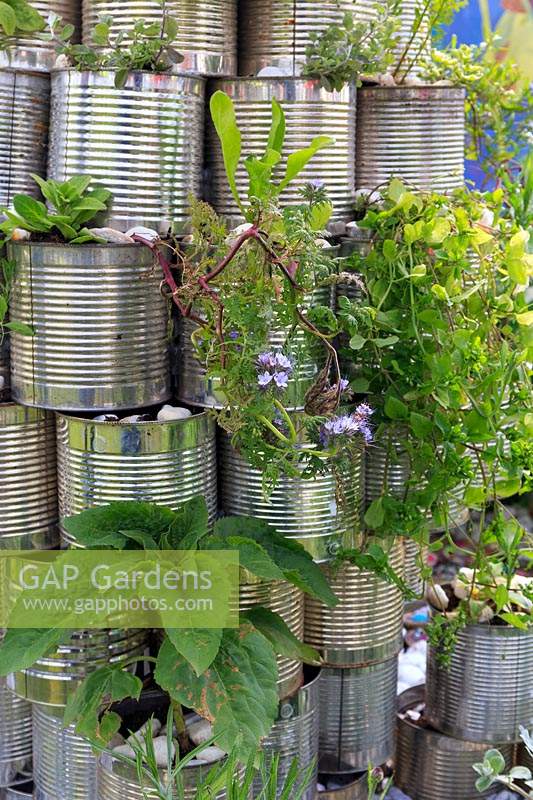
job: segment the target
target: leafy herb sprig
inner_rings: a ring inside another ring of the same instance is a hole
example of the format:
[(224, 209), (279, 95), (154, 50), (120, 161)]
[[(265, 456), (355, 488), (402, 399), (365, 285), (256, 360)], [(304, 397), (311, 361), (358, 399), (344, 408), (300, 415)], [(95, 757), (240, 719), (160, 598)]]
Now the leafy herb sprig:
[(37, 33), (44, 30), (46, 26), (44, 18), (25, 0), (1, 0), (0, 5), (0, 50), (4, 50), (10, 47), (15, 46), (17, 37)]

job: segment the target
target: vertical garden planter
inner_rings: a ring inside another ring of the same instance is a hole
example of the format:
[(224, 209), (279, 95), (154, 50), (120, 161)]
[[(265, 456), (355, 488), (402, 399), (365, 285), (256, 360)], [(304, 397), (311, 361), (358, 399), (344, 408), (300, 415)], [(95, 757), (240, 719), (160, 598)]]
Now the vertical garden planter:
[[(394, 585), (379, 578), (373, 573), (347, 565), (336, 571), (325, 565), (323, 569), (334, 593), (341, 601), (333, 608), (327, 607), (311, 596), (306, 596), (304, 641), (320, 651), (325, 661), (328, 665), (356, 667), (386, 660), (399, 653), (402, 642), (403, 602), (401, 591)], [(403, 567), (403, 548), (398, 542), (392, 547), (389, 557), (391, 566), (401, 574)]]
[[(367, 774), (365, 772), (354, 781), (346, 782), (342, 781), (343, 785), (338, 788), (329, 790), (321, 793), (317, 796), (322, 800), (367, 800), (368, 796), (368, 783)], [(340, 780), (335, 780), (335, 784), (339, 784)]]
[(178, 233), (186, 226), (190, 193), (199, 197), (202, 172), (204, 100), (204, 80), (200, 78), (148, 72), (131, 72), (123, 89), (114, 88), (114, 72), (79, 72), (72, 69), (52, 73), (52, 85), (48, 177), (62, 181), (80, 173), (88, 174), (112, 192), (113, 198), (109, 212), (101, 217), (102, 222), (124, 231), (135, 225), (145, 225), (165, 235), (171, 227)]
[(0, 205), (6, 207), (10, 206), (15, 195), (19, 193), (26, 193), (34, 196), (38, 196), (38, 188), (30, 176), (32, 173), (41, 176), (46, 176), (46, 167), (50, 94), (50, 76), (22, 69), (15, 70), (1, 68), (0, 76)]
[[(289, 153), (309, 145), (313, 138), (322, 135), (334, 137), (335, 144), (318, 152), (300, 175), (280, 197), (285, 205), (302, 203), (299, 191), (305, 183), (311, 180), (322, 180), (334, 209), (333, 219), (351, 220), (354, 197), (355, 88), (349, 85), (339, 92), (327, 92), (316, 82), (294, 78), (267, 78), (253, 79), (242, 79), (213, 81), (213, 88), (226, 92), (234, 101), (237, 123), (242, 133), (243, 153), (262, 155), (267, 144), (271, 118), (271, 102), (274, 97), (282, 104), (287, 119), (285, 142), (285, 150)], [(241, 213), (229, 190), (219, 141), (213, 125), (209, 122), (207, 128), (207, 165), (210, 171), (211, 202), (219, 214), (237, 220), (241, 218)], [(237, 171), (236, 182), (241, 195), (246, 196), (249, 176), (242, 165)]]
[(90, 743), (76, 733), (74, 725), (64, 727), (62, 709), (34, 705), (33, 710), (34, 763), (34, 800), (97, 800), (96, 780), (97, 760)]
[(441, 667), (437, 662), (435, 648), (428, 647), (427, 691), (426, 696), (426, 717), (430, 724), (439, 731), (455, 738), (478, 742), (500, 743), (520, 741), (519, 725), (530, 729), (533, 725), (533, 631), (525, 631), (510, 627), (485, 624), (471, 624), (459, 631), (449, 668)]
[(0, 335), (0, 404), (8, 401), (10, 396), (10, 356), (9, 333), (5, 332)]
[[(132, 424), (98, 421), (69, 416), (57, 415), (58, 486), (60, 517), (70, 516), (91, 507), (119, 500), (142, 500), (176, 508), (196, 494), (205, 495), (212, 522), (217, 511), (216, 427), (213, 419), (206, 414), (199, 414), (188, 418), (167, 422), (144, 422)], [(73, 543), (64, 530), (63, 539), (65, 543)]]
[(0, 549), (47, 549), (55, 547), (58, 541), (57, 523), (58, 519), (55, 441), (55, 426), (53, 416), (43, 410), (27, 408), (11, 403), (0, 404), (0, 479), (1, 483), (0, 498)]
[[(295, 362), (295, 368), (284, 394), (284, 403), (286, 408), (292, 410), (301, 410), (304, 406), (306, 393), (315, 380), (323, 361), (323, 348), (300, 328), (291, 336), (291, 328), (280, 328), (272, 330), (269, 339), (269, 345), (272, 350), (282, 350)], [(178, 359), (180, 363), (178, 397), (180, 401), (190, 405), (203, 407), (222, 408), (227, 404), (227, 400), (217, 381), (207, 377), (205, 365), (197, 358), (191, 338), (198, 327), (193, 321), (183, 318), (180, 323)], [(316, 289), (312, 296), (312, 303), (331, 306), (331, 287)]]
[(421, 555), (425, 563), (428, 553), (428, 549), (424, 547), (421, 552), (421, 546), (415, 541), (403, 536), (401, 540), (404, 552), (404, 575), (407, 586), (415, 593), (420, 596), (424, 590), (424, 581), (420, 573), (419, 563)]
[(400, 177), (418, 189), (446, 191), (463, 186), (464, 180), (465, 134), (464, 89), (447, 86), (399, 86), (393, 87), (363, 86), (358, 91), (356, 170), (356, 188), (373, 190), (394, 176)]
[[(399, 712), (397, 738), (395, 784), (413, 800), (441, 800), (446, 797), (455, 800), (473, 800), (495, 795), (495, 786), (479, 794), (475, 787), (476, 774), (473, 769), (473, 764), (483, 761), (484, 754), (492, 745), (485, 743), (475, 743), (452, 738), (436, 731), (425, 724), (420, 725), (404, 715), (408, 710), (421, 707), (424, 697), (424, 686), (408, 690), (399, 696)], [(507, 769), (512, 765), (513, 747), (509, 744), (498, 746), (505, 758)]]
[[(236, 74), (237, 64), (237, 0), (167, 0), (165, 5), (167, 12), (178, 21), (178, 34), (172, 46), (185, 58), (176, 67), (177, 71), (211, 76)], [(89, 0), (83, 0), (83, 43), (91, 44), (91, 31), (102, 16), (112, 16), (111, 37), (128, 32), (136, 18), (141, 18), (148, 23), (155, 22), (161, 19), (161, 5), (154, 0)], [(129, 42), (126, 36), (123, 43)]]
[(333, 471), (317, 476), (311, 480), (282, 476), (270, 496), (266, 498), (263, 489), (261, 472), (253, 467), (232, 447), (228, 436), (222, 433), (219, 444), (219, 465), (221, 506), (224, 513), (240, 516), (253, 516), (267, 522), (281, 534), (299, 541), (317, 562), (326, 561), (332, 558), (341, 546), (352, 547), (361, 532), (362, 486), (362, 452), (358, 462), (352, 464), (351, 474), (343, 474), (345, 509), (336, 500), (336, 483)]
[(59, 708), (65, 707), (69, 698), (85, 677), (96, 669), (107, 664), (117, 665), (143, 653), (146, 646), (147, 632), (143, 630), (94, 630), (74, 632), (67, 643), (59, 646), (55, 653), (40, 659), (32, 666), (22, 671), (10, 674), (8, 678), (8, 686), (17, 696), (37, 704)]
[(141, 245), (61, 245), (36, 243), (10, 245), (10, 253), (18, 265), (11, 303), (12, 316), (32, 326), (36, 335), (32, 337), (11, 333), (12, 389), (13, 397), (27, 405), (66, 410), (95, 410), (135, 408), (157, 403), (169, 398), (169, 379), (167, 341), (167, 305), (159, 291), (161, 272), (154, 264), (151, 251)]
[(0, 678), (0, 787), (6, 787), (13, 783), (19, 773), (26, 773), (31, 764), (32, 754), (32, 714), (30, 704), (12, 694), (7, 687), (6, 678)]
[[(42, 72), (49, 72), (53, 67), (57, 57), (55, 50), (55, 44), (49, 40), (41, 33), (14, 37), (12, 46), (0, 52), (0, 66), (5, 65)], [(73, 42), (79, 41), (79, 33), (81, 21), (81, 15), (80, 0), (30, 0), (30, 4), (46, 21), (51, 13), (60, 16), (64, 24), (71, 24), (76, 29), (72, 37)]]
[[(294, 759), (298, 759), (299, 772), (307, 770), (313, 761), (317, 761), (318, 747), (319, 703), (319, 686), (320, 676), (313, 675), (292, 698), (280, 702), (278, 718), (267, 737), (262, 740), (261, 747), (268, 763), (274, 755), (279, 757), (278, 778), (278, 788), (282, 786)], [(316, 792), (316, 778), (315, 776), (302, 796), (302, 800), (315, 800)], [(262, 781), (256, 777), (253, 788), (255, 796), (259, 796), (262, 788)]]
[(320, 698), (320, 716), (319, 767), (321, 771), (329, 773), (346, 773), (365, 770), (369, 763), (380, 765), (393, 756), (394, 751), (397, 675), (398, 662), (396, 657), (377, 664), (349, 669), (323, 668), (319, 682)]

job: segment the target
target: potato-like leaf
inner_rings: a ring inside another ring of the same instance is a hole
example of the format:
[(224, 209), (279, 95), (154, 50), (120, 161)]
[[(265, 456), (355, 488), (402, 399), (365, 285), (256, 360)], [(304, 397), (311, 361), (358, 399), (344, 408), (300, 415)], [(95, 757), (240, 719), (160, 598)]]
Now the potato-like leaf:
[(3, 640), (0, 644), (0, 676), (3, 677), (10, 673), (30, 667), (39, 659), (53, 650), (62, 640), (65, 636), (65, 629), (42, 629), (14, 628), (7, 631)]
[[(171, 509), (151, 503), (131, 501), (121, 501), (86, 510), (63, 520), (64, 528), (82, 545), (88, 548), (139, 549), (138, 532), (144, 530), (156, 543), (167, 533), (175, 518), (174, 513)], [(136, 540), (128, 537), (128, 531), (134, 531)]]
[(168, 638), (179, 655), (183, 656), (193, 668), (198, 677), (210, 667), (220, 648), (222, 633), (222, 629), (203, 629), (183, 628), (175, 629), (165, 628)]
[(312, 665), (320, 665), (322, 661), (319, 653), (313, 648), (298, 639), (279, 615), (261, 606), (256, 606), (245, 613), (243, 617), (250, 621), (254, 627), (258, 630), (269, 640), (277, 654), (288, 658), (300, 660)]

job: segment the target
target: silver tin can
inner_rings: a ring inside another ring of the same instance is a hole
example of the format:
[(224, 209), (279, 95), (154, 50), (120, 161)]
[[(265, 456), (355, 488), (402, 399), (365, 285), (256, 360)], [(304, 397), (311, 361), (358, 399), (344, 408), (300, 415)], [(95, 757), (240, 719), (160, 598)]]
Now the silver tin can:
[(34, 762), (34, 800), (97, 800), (96, 775), (96, 758), (90, 742), (77, 734), (74, 725), (63, 727), (63, 714), (61, 708), (49, 708), (36, 704), (33, 708)]
[(366, 770), (368, 763), (380, 765), (392, 757), (394, 750), (397, 698), (397, 680), (398, 660), (396, 656), (386, 661), (368, 666), (347, 669), (327, 668), (322, 670), (319, 684), (320, 692), (320, 719), (319, 766), (321, 771), (329, 773), (343, 773)]
[(0, 150), (2, 157), (0, 164), (0, 207), (9, 207), (15, 195), (21, 193), (39, 196), (39, 189), (30, 174), (46, 177), (46, 167), (50, 100), (50, 76), (32, 72), (9, 69), (0, 69), (0, 107), (2, 111), (0, 118)]
[(402, 537), (401, 540), (404, 552), (404, 577), (408, 587), (419, 596), (423, 595), (425, 582), (422, 577), (420, 569), (420, 560), (426, 563), (428, 552), (428, 548), (420, 545), (415, 541), (406, 537)]
[[(239, 611), (243, 613), (258, 605), (267, 608), (276, 613), (282, 618), (290, 630), (299, 640), (303, 640), (304, 622), (304, 595), (302, 591), (293, 585), (285, 581), (278, 581), (266, 582), (256, 578), (242, 569), (239, 591)], [(292, 694), (301, 686), (303, 678), (303, 665), (301, 661), (278, 655), (277, 659), (278, 669), (278, 691), (280, 698), (284, 698)]]
[(264, 497), (262, 472), (254, 468), (232, 447), (228, 435), (221, 434), (219, 444), (220, 501), (222, 510), (228, 515), (251, 516), (261, 519), (271, 525), (280, 534), (299, 541), (317, 562), (328, 561), (342, 547), (352, 547), (361, 534), (363, 463), (362, 453), (352, 461), (351, 469), (342, 475), (344, 497), (337, 499), (336, 479), (333, 470), (312, 479), (282, 476), (269, 497)]
[(167, 304), (159, 291), (161, 271), (154, 263), (151, 251), (142, 245), (62, 245), (35, 243), (10, 245), (10, 253), (18, 265), (11, 300), (12, 316), (33, 326), (35, 334), (32, 338), (11, 332), (12, 393), (15, 399), (27, 405), (75, 411), (138, 408), (166, 400), (170, 394), (167, 333)]
[[(402, 593), (396, 586), (378, 577), (374, 573), (349, 565), (344, 565), (336, 571), (325, 564), (322, 568), (334, 593), (341, 601), (333, 608), (329, 608), (313, 597), (307, 595), (305, 599), (305, 642), (319, 650), (327, 665), (356, 667), (386, 660), (399, 653), (402, 645), (403, 603)], [(404, 555), (401, 543), (397, 542), (391, 549), (389, 556), (391, 567), (402, 574)]]
[[(319, 704), (319, 688), (320, 674), (305, 684), (293, 697), (280, 702), (278, 718), (268, 735), (262, 741), (261, 747), (267, 762), (275, 755), (279, 756), (278, 779), (278, 788), (282, 787), (294, 759), (298, 760), (299, 771), (303, 771), (309, 768), (312, 762), (317, 760), (318, 748)], [(314, 777), (302, 796), (302, 800), (316, 800), (316, 779)], [(263, 786), (260, 778), (256, 778), (253, 785), (254, 796), (259, 797)]]
[[(297, 78), (242, 78), (231, 80), (217, 80), (212, 82), (212, 90), (221, 90), (233, 98), (237, 122), (242, 134), (243, 155), (262, 154), (267, 144), (271, 120), (271, 102), (274, 97), (280, 102), (286, 115), (285, 155), (308, 146), (313, 138), (322, 135), (334, 136), (335, 144), (318, 152), (294, 182), (282, 193), (281, 198), (285, 205), (302, 203), (299, 191), (309, 180), (323, 180), (334, 208), (333, 219), (350, 220), (353, 214), (355, 171), (355, 110), (356, 94), (354, 86), (350, 85), (340, 91), (328, 92), (316, 82)], [(206, 129), (207, 166), (210, 171), (210, 201), (218, 213), (235, 221), (241, 218), (241, 213), (229, 190), (219, 141), (213, 125), (209, 120)], [(246, 198), (248, 175), (242, 161), (236, 176), (237, 189), (242, 197)]]
[(0, 787), (6, 787), (13, 783), (19, 774), (26, 772), (31, 765), (32, 753), (32, 714), (30, 704), (14, 695), (7, 687), (6, 678), (0, 678)]
[[(477, 776), (473, 769), (473, 764), (483, 761), (484, 754), (492, 745), (485, 743), (475, 743), (448, 737), (425, 725), (421, 726), (404, 715), (407, 711), (421, 706), (424, 701), (424, 687), (420, 686), (403, 692), (399, 698), (399, 712), (397, 738), (395, 784), (413, 800), (441, 800), (446, 797), (455, 800), (473, 800), (494, 795), (495, 787), (481, 793), (476, 790), (475, 783)], [(512, 763), (513, 745), (505, 744), (499, 746), (509, 768)]]
[[(178, 21), (178, 32), (173, 46), (185, 59), (174, 67), (176, 72), (213, 76), (235, 74), (237, 65), (237, 0), (167, 0), (165, 6), (168, 13)], [(136, 19), (142, 19), (148, 23), (159, 21), (162, 13), (161, 4), (154, 0), (83, 0), (83, 43), (92, 45), (91, 32), (101, 16), (112, 16), (111, 33), (112, 39), (120, 33), (126, 33), (131, 29)], [(128, 45), (128, 38), (124, 37), (123, 44)]]
[[(18, 69), (25, 69), (33, 71), (48, 72), (52, 69), (56, 60), (55, 44), (49, 40), (41, 33), (35, 33), (24, 36), (14, 37), (6, 50), (0, 51), (0, 66), (8, 66)], [(29, 4), (46, 20), (52, 14), (59, 16), (65, 24), (71, 24), (76, 28), (72, 38), (73, 43), (79, 41), (81, 18), (80, 0), (30, 0)]]
[(107, 664), (116, 665), (143, 654), (147, 643), (147, 630), (114, 630), (75, 631), (70, 637), (68, 642), (59, 646), (55, 652), (38, 660), (35, 664), (24, 670), (10, 674), (7, 679), (9, 688), (19, 697), (40, 705), (64, 708), (68, 701), (79, 685), (91, 672)]
[(9, 334), (5, 331), (2, 335), (0, 332), (0, 403), (8, 402), (10, 395), (10, 355)]
[[(195, 495), (204, 494), (212, 522), (217, 512), (216, 427), (214, 420), (205, 413), (180, 420), (165, 422), (148, 422), (132, 424), (106, 422), (61, 415), (57, 417), (58, 487), (60, 517), (70, 516), (91, 507), (116, 501), (131, 500), (155, 502), (175, 509)], [(73, 544), (71, 537), (63, 529), (62, 533), (64, 544)]]
[(386, 182), (393, 176), (399, 177), (421, 190), (445, 191), (464, 186), (465, 130), (464, 89), (446, 86), (386, 87), (365, 86), (358, 90), (356, 168), (356, 188), (372, 190)]
[(460, 629), (449, 669), (438, 665), (434, 648), (428, 647), (426, 707), (426, 716), (431, 725), (439, 731), (455, 738), (476, 742), (500, 743), (520, 741), (519, 725), (531, 729), (533, 725), (533, 630), (524, 631), (508, 626), (492, 626), (488, 624), (479, 624)]
[(318, 796), (319, 800), (368, 800), (368, 786), (367, 773), (365, 772), (354, 780), (349, 779), (349, 783), (342, 780), (342, 786), (340, 785), (341, 781), (339, 776), (335, 779), (334, 783), (340, 787), (335, 789), (330, 789), (324, 792), (320, 792)]
[(78, 174), (89, 174), (114, 194), (109, 212), (100, 216), (102, 223), (124, 231), (133, 226), (144, 225), (165, 235), (172, 227), (177, 233), (186, 228), (190, 195), (200, 196), (203, 152), (204, 82), (201, 78), (144, 72), (131, 72), (123, 89), (114, 88), (114, 72), (81, 72), (66, 70), (52, 73), (52, 85), (48, 177), (62, 181)]
[(1, 484), (0, 499), (0, 549), (50, 549), (58, 544), (57, 523), (58, 519), (55, 438), (55, 423), (53, 415), (40, 409), (33, 409), (10, 403), (0, 404), (0, 480)]
[(33, 791), (33, 784), (30, 780), (29, 782), (19, 783), (3, 789), (0, 789), (0, 800), (33, 800), (34, 796)]

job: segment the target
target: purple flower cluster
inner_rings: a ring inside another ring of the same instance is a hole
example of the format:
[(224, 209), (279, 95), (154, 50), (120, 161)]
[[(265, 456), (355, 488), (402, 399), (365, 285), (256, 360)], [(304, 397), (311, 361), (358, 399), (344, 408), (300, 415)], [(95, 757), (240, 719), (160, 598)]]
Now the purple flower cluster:
[(328, 447), (335, 439), (346, 436), (351, 438), (357, 434), (362, 435), (366, 443), (372, 442), (372, 433), (369, 421), (370, 416), (373, 414), (373, 409), (365, 403), (361, 403), (351, 414), (345, 414), (334, 417), (328, 420), (321, 426), (320, 435), (320, 439), (323, 446)]
[(281, 352), (270, 351), (262, 353), (258, 356), (257, 362), (258, 380), (258, 384), (261, 389), (265, 389), (271, 386), (282, 390), (287, 388), (289, 380), (293, 370), (293, 365), (290, 359)]

